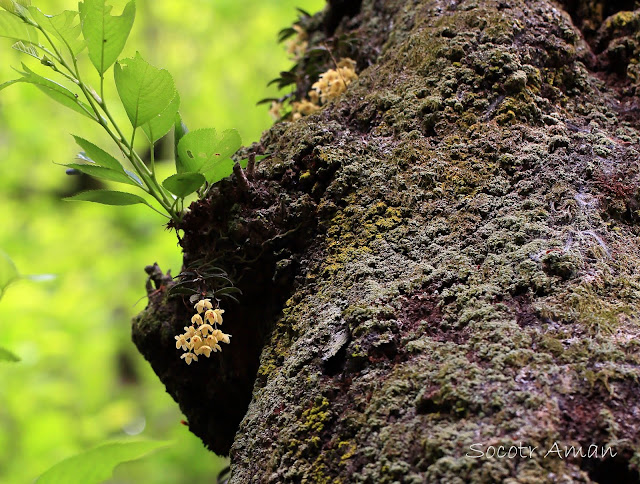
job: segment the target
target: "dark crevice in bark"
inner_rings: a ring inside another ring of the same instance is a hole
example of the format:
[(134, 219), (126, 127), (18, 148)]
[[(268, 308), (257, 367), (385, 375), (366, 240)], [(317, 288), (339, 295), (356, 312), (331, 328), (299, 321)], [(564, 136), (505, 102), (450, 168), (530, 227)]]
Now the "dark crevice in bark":
[(348, 345), (351, 339), (351, 335), (347, 328), (340, 331), (334, 334), (322, 357), (323, 373), (328, 376), (334, 376), (341, 373), (345, 370)]
[[(581, 468), (586, 471), (593, 482), (601, 484), (637, 484), (640, 480), (640, 473), (630, 467), (630, 462), (632, 455), (629, 451), (625, 453), (603, 459), (582, 459)], [(584, 448), (588, 448), (589, 444), (586, 444)]]
[(640, 69), (635, 68), (640, 54), (640, 38), (637, 34), (640, 29), (640, 3), (636, 0), (603, 1), (599, 0), (564, 0), (559, 2), (571, 16), (575, 26), (579, 29), (590, 50), (590, 55), (583, 59), (589, 68), (599, 76), (611, 90), (616, 93), (621, 103), (620, 112), (629, 118), (633, 118), (635, 125), (640, 122), (638, 114), (639, 105), (634, 97), (637, 93)]
[(602, 52), (602, 48), (596, 45), (597, 41), (598, 31), (607, 18), (621, 11), (632, 11), (640, 6), (639, 2), (636, 0), (559, 0), (559, 2), (570, 15), (575, 25), (583, 34), (586, 41), (591, 45), (595, 47), (596, 53)]
[(325, 15), (324, 22), (326, 32), (330, 37), (334, 33), (343, 19), (353, 17), (359, 13), (361, 8), (362, 0), (328, 0), (328, 8)]

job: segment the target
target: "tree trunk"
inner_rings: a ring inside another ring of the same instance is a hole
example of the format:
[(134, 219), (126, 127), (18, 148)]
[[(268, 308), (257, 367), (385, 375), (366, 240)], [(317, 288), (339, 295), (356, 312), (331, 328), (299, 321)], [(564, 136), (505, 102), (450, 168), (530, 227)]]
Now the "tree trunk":
[[(326, 13), (303, 21), (313, 47), (327, 45), (335, 59), (348, 56), (357, 61), (359, 78), (342, 97), (317, 113), (294, 122), (277, 122), (250, 151), (271, 154), (243, 184), (235, 176), (221, 183), (206, 200), (195, 203), (182, 228), (185, 268), (211, 261), (227, 271), (243, 293), (238, 304), (225, 304), (224, 329), (234, 336), (224, 350), (187, 367), (173, 340), (193, 314), (192, 303), (157, 290), (133, 327), (133, 339), (188, 418), (189, 427), (214, 452), (231, 455), (231, 483), (552, 482), (637, 482), (640, 459), (640, 330), (637, 304), (640, 298), (640, 171), (638, 162), (640, 107), (635, 96), (640, 77), (640, 12), (633, 1), (567, 0), (562, 4), (544, 0), (364, 0), (360, 2), (331, 2)], [(304, 94), (333, 60), (310, 56), (297, 67), (298, 93)]]

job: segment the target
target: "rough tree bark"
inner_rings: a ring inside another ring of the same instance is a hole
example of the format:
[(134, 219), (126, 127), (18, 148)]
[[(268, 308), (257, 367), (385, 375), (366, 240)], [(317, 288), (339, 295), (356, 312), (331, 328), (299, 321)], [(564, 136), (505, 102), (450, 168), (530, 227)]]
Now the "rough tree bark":
[[(189, 304), (158, 290), (133, 324), (133, 339), (187, 417), (190, 428), (214, 452), (231, 455), (232, 483), (419, 482), (637, 482), (640, 459), (639, 302), (640, 296), (640, 167), (638, 162), (640, 107), (635, 96), (640, 82), (640, 11), (634, 1), (568, 0), (558, 4), (547, 0), (365, 0), (361, 2), (331, 2), (327, 12), (306, 21), (311, 46), (328, 43), (336, 58), (348, 55), (358, 61), (359, 78), (339, 100), (300, 121), (276, 123), (250, 151), (271, 153), (244, 185), (231, 176), (205, 200), (195, 203), (182, 228), (185, 266), (199, 260), (213, 261), (230, 273), (244, 293), (239, 304), (226, 306), (225, 327), (234, 337), (223, 353), (187, 367), (173, 341), (193, 312)], [(470, 445), (485, 451), (490, 444), (538, 447), (512, 458), (477, 458)], [(544, 453), (557, 446), (599, 446), (598, 456), (562, 458)], [(310, 61), (299, 68), (298, 93), (305, 93), (314, 79), (304, 73)], [(617, 455), (599, 455), (608, 446)]]

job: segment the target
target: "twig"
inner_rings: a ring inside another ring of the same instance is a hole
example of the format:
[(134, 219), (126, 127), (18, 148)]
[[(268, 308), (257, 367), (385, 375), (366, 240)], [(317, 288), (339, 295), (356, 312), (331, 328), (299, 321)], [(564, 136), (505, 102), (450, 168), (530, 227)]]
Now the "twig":
[(250, 184), (242, 168), (239, 163), (236, 163), (233, 168), (233, 171), (236, 176), (238, 183), (244, 192), (248, 192), (250, 189)]
[(254, 152), (250, 152), (248, 161), (247, 165), (246, 172), (247, 177), (253, 179), (255, 174), (255, 158), (256, 156)]

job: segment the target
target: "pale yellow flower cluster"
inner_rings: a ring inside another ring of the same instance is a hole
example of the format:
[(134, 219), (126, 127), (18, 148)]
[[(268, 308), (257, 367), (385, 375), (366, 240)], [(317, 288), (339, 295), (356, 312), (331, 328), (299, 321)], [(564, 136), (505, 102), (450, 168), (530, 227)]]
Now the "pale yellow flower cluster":
[[(222, 314), (225, 311), (218, 308), (214, 309), (210, 299), (204, 299), (197, 302), (194, 307), (197, 312), (191, 319), (191, 326), (184, 327), (185, 333), (175, 336), (176, 342), (176, 349), (181, 349), (186, 352), (181, 356), (189, 366), (192, 361), (198, 361), (198, 355), (204, 355), (208, 358), (212, 352), (223, 351), (219, 343), (229, 344), (231, 335), (223, 333), (218, 327), (223, 321)], [(204, 312), (204, 320), (202, 315)]]
[(273, 120), (276, 121), (280, 119), (282, 115), (282, 110), (283, 106), (282, 102), (272, 101), (271, 106), (269, 112), (270, 115)]
[(317, 103), (317, 97), (319, 97), (321, 105), (338, 97), (347, 90), (347, 86), (352, 82), (358, 78), (355, 70), (356, 62), (349, 58), (342, 58), (337, 65), (337, 69), (330, 69), (319, 76), (319, 80), (312, 85), (312, 89), (318, 94), (312, 95), (313, 91), (309, 93), (311, 101)]
[(291, 58), (296, 61), (302, 57), (306, 51), (308, 46), (308, 33), (300, 26), (295, 23), (292, 27), (296, 32), (296, 36), (288, 41), (286, 45), (287, 47), (287, 51)]
[(319, 110), (323, 104), (337, 98), (346, 91), (349, 84), (358, 79), (356, 72), (356, 62), (349, 58), (342, 58), (337, 65), (337, 69), (331, 69), (319, 75), (319, 80), (312, 85), (312, 90), (308, 92), (309, 99), (303, 99), (302, 101), (292, 103), (292, 117), (294, 121)]
[(310, 101), (304, 98), (301, 102), (292, 102), (292, 118), (294, 121), (299, 119), (304, 116), (307, 116), (321, 109), (321, 106)]

